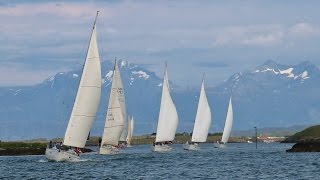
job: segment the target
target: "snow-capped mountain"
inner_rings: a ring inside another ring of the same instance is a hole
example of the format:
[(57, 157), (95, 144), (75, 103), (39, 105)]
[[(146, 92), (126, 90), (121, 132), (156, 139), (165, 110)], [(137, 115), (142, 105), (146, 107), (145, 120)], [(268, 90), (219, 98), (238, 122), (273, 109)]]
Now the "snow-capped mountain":
[[(320, 122), (320, 84), (320, 69), (309, 62), (303, 62), (297, 65), (287, 65), (279, 64), (273, 61), (268, 61), (254, 69), (236, 73), (216, 87), (210, 87), (210, 82), (206, 81), (207, 95), (212, 111), (213, 118), (211, 132), (222, 131), (226, 114), (228, 99), (232, 95), (234, 110), (234, 129), (251, 129), (255, 126), (260, 127), (281, 127), (304, 124), (314, 124)], [(0, 87), (0, 139), (26, 139), (44, 137), (62, 137), (65, 131), (78, 84), (81, 76), (81, 70), (62, 72), (50, 77), (40, 84), (26, 87)], [(120, 61), (119, 64), (125, 92), (128, 114), (135, 117), (135, 134), (151, 133), (156, 131), (162, 87), (162, 77), (157, 76), (146, 68), (126, 61)], [(191, 132), (193, 127), (194, 119), (198, 102), (199, 88), (189, 89), (173, 88), (172, 96), (177, 108), (180, 121), (178, 128), (179, 132)], [(113, 70), (113, 62), (105, 61), (102, 64), (102, 94), (98, 114), (91, 133), (93, 135), (102, 135)], [(170, 87), (175, 87), (173, 82)]]
[[(300, 124), (307, 124), (320, 123), (320, 96), (318, 92), (320, 92), (320, 71), (318, 67), (309, 62), (303, 62), (297, 65), (283, 65), (270, 60), (252, 70), (236, 73), (215, 88), (211, 89), (216, 99), (215, 104), (221, 102), (220, 104), (226, 103), (226, 100), (219, 100), (225, 98), (226, 95), (232, 95), (234, 108), (235, 120), (235, 126), (243, 129), (247, 128), (251, 128), (255, 126), (266, 127), (281, 127)], [(215, 109), (219, 111), (220, 105)]]
[[(59, 137), (63, 136), (66, 128), (68, 119), (71, 112), (74, 99), (76, 94), (76, 90), (80, 80), (81, 74), (81, 70), (57, 73), (53, 76), (48, 78), (42, 83), (35, 86), (25, 87), (0, 88), (0, 96), (2, 100), (0, 103), (1, 120), (0, 129), (0, 139), (15, 139), (45, 137)], [(161, 95), (161, 82), (163, 81), (152, 72), (135, 64), (125, 61), (119, 60), (119, 67), (124, 86), (128, 115), (133, 115), (136, 120), (135, 124), (142, 128), (136, 128), (134, 132), (142, 134), (145, 129), (150, 129), (153, 125), (156, 118)], [(101, 134), (104, 126), (106, 112), (112, 78), (113, 70), (114, 66), (113, 62), (105, 61), (102, 64), (102, 94), (98, 113), (92, 133), (96, 135)]]

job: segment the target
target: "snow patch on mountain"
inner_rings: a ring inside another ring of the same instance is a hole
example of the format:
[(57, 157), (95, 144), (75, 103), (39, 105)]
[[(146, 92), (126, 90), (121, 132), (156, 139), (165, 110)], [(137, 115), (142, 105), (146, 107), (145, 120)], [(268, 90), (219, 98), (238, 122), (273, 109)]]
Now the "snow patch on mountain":
[(55, 77), (56, 76), (53, 76), (49, 77), (47, 81), (54, 81)]
[(107, 86), (111, 83), (113, 74), (113, 72), (114, 71), (110, 70), (101, 81), (102, 81), (102, 84), (104, 84), (108, 82), (109, 83), (105, 85)]
[(113, 71), (111, 70), (106, 74), (105, 78), (108, 80), (111, 80), (112, 79)]
[(271, 71), (276, 74), (279, 74), (279, 72), (275, 71), (276, 70), (269, 68), (265, 68), (267, 69), (260, 71), (262, 72), (266, 72)]
[(121, 68), (125, 66), (127, 66), (125, 65), (129, 62), (122, 60), (120, 66)]
[(309, 72), (305, 71), (301, 74), (301, 77), (304, 79), (308, 79), (309, 77), (308, 78), (308, 73)]
[(130, 85), (133, 85), (134, 80), (135, 79), (131, 77), (130, 80)]
[(299, 78), (302, 78), (302, 80), (306, 80), (307, 79), (311, 77), (308, 77), (308, 73), (309, 72), (305, 71), (302, 73), (298, 75), (294, 74), (295, 68), (289, 67), (291, 68), (281, 69), (283, 70), (279, 69), (276, 69), (267, 67), (263, 67), (262, 71), (261, 69), (259, 69), (252, 72), (253, 73), (258, 73), (271, 72), (275, 74), (276, 75), (284, 75), (289, 78), (293, 78), (295, 80)]
[(299, 75), (294, 77), (294, 79), (296, 79), (301, 78), (302, 80), (300, 81), (303, 81), (310, 78), (308, 75), (308, 73), (309, 72), (305, 71)]
[(290, 78), (294, 77), (294, 74), (291, 72), (295, 69), (294, 68), (290, 68), (285, 70), (280, 70), (280, 74), (283, 74), (281, 75), (286, 74), (288, 78), (289, 76)]
[(139, 70), (141, 71), (132, 71), (132, 74), (137, 75), (138, 75), (139, 78), (144, 78), (146, 80), (150, 77), (146, 72)]

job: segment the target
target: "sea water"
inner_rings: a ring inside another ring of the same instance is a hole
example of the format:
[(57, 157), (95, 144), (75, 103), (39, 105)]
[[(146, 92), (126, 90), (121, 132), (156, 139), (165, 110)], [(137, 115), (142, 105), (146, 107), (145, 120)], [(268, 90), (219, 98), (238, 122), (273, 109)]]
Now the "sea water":
[(255, 149), (255, 144), (237, 143), (234, 144), (230, 143), (227, 148), (223, 149), (214, 148), (212, 144), (201, 144), (201, 150), (197, 151), (185, 151), (181, 144), (174, 144), (172, 152), (162, 153), (151, 152), (151, 145), (137, 145), (130, 148), (126, 148), (122, 150), (121, 154), (108, 156), (95, 153), (82, 154), (80, 162), (48, 162), (44, 156), (22, 156), (0, 157), (0, 179), (320, 179), (320, 153), (287, 153), (284, 151), (292, 146), (292, 144), (269, 143), (271, 144), (259, 143), (257, 149)]

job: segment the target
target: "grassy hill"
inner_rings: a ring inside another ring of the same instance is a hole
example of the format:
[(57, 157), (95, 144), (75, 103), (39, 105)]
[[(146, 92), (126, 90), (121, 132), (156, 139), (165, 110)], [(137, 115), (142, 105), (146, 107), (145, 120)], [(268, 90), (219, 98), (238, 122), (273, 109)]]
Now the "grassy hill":
[(287, 138), (284, 142), (293, 142), (310, 141), (320, 141), (320, 125), (316, 125), (305, 129), (303, 131), (296, 133), (293, 135)]

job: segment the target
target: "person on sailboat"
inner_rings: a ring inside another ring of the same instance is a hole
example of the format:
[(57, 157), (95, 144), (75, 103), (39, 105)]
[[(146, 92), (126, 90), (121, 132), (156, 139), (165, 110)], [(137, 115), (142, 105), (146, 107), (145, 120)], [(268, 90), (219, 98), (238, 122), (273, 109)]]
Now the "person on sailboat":
[(49, 143), (49, 148), (52, 148), (53, 146), (53, 144), (51, 140)]
[(77, 155), (80, 156), (81, 152), (82, 153), (80, 148), (78, 147), (77, 146), (74, 150)]
[(102, 140), (102, 139), (103, 138), (99, 137), (98, 141), (98, 145), (100, 148)]

